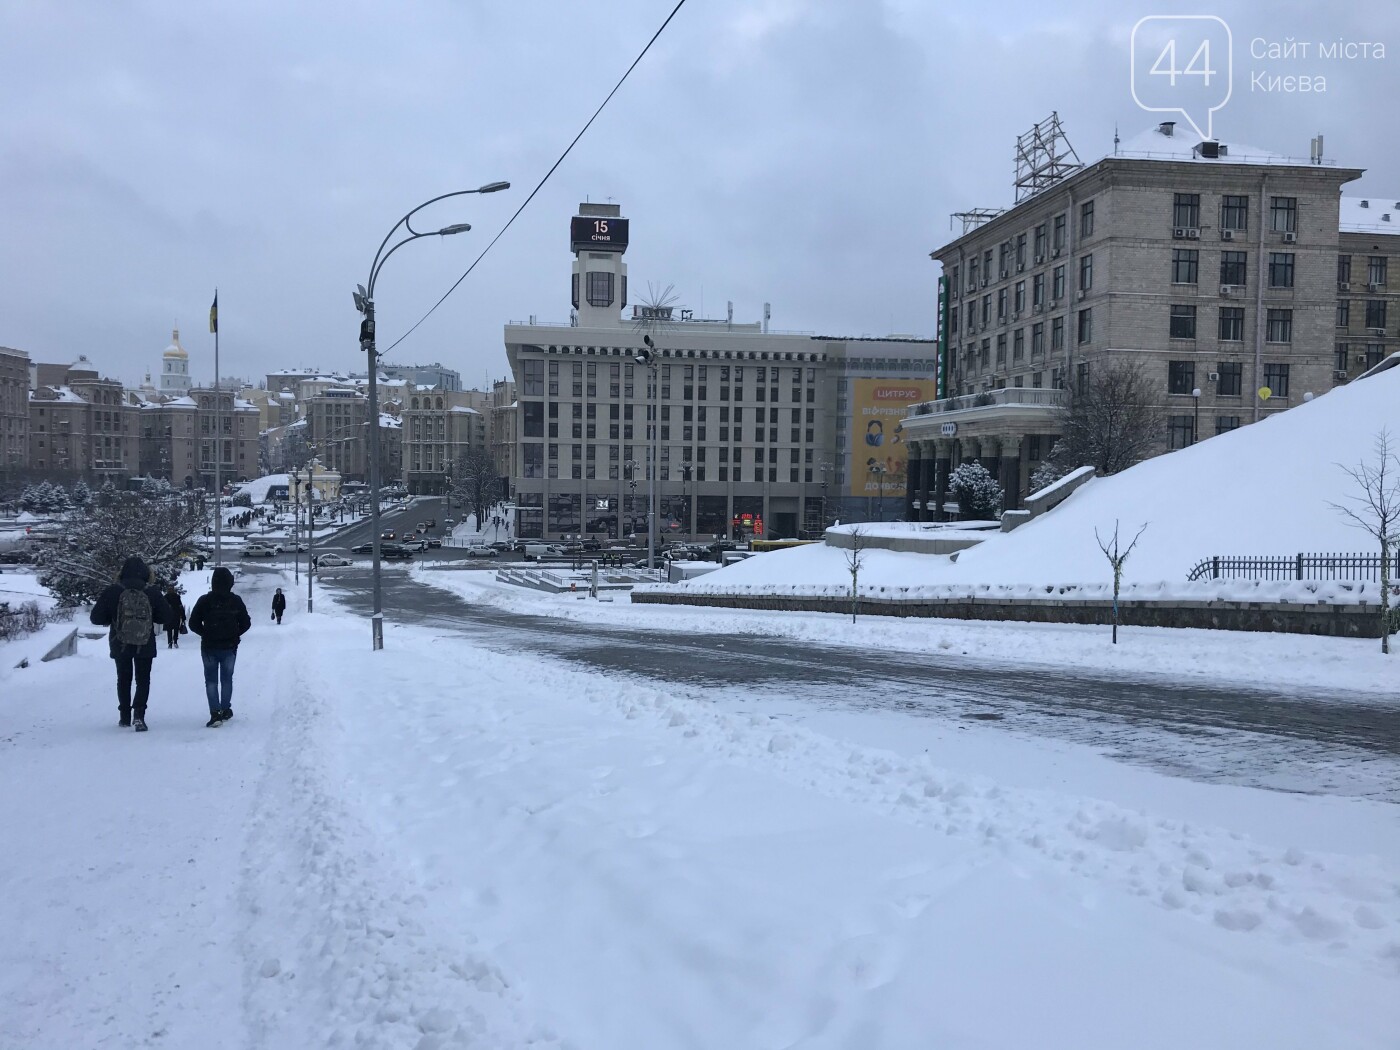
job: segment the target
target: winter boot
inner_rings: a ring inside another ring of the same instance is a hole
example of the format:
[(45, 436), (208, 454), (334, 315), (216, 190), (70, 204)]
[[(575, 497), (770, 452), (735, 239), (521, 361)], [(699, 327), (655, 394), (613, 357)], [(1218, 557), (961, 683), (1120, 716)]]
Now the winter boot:
[(135, 732), (146, 732), (147, 728), (143, 715), (138, 715), (133, 718), (132, 726)]
[(217, 728), (221, 726), (223, 721), (222, 716), (222, 712), (214, 712), (206, 724), (206, 728)]
[(119, 709), (119, 727), (130, 728), (132, 723), (130, 709)]
[(230, 707), (224, 707), (220, 713), (220, 718), (225, 722), (230, 721), (233, 717), (233, 713)]

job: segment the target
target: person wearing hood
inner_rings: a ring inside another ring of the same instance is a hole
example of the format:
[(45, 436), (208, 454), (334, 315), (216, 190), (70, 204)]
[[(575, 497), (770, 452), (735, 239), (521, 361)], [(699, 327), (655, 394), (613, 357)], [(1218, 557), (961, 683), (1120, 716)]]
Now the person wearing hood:
[(221, 566), (214, 569), (211, 581), (211, 590), (196, 601), (188, 620), (189, 629), (201, 637), (201, 653), (210, 718), (205, 727), (215, 728), (232, 718), (231, 700), (232, 682), (238, 646), (242, 635), (251, 628), (251, 619), (241, 597), (233, 593), (234, 577), (228, 568)]
[(179, 634), (186, 621), (186, 612), (181, 598), (174, 582), (167, 584), (165, 592), (165, 598), (173, 614), (171, 619), (164, 624), (167, 638), (167, 648), (176, 648), (179, 644)]
[(280, 626), (286, 607), (286, 599), (282, 589), (278, 586), (272, 600), (272, 616)]
[(152, 662), (156, 656), (155, 625), (179, 624), (160, 590), (153, 584), (150, 570), (140, 557), (132, 556), (123, 565), (117, 582), (107, 587), (98, 598), (90, 615), (90, 623), (109, 627), (109, 654), (116, 664), (119, 725), (144, 732)]

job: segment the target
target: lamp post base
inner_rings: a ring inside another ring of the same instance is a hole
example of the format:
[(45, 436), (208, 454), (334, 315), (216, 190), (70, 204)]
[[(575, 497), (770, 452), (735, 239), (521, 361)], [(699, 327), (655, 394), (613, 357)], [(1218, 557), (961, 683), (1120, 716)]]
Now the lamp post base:
[(383, 649), (383, 625), (382, 614), (375, 614), (372, 618), (372, 649), (376, 651)]

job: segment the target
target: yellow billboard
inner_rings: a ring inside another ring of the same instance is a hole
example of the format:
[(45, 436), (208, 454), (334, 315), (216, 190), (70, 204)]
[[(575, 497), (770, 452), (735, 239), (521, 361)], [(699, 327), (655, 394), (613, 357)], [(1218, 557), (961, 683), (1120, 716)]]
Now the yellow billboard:
[(902, 421), (910, 405), (936, 397), (936, 380), (895, 379), (857, 379), (852, 381), (851, 412), (850, 495), (857, 497), (904, 497), (906, 492), (907, 457)]

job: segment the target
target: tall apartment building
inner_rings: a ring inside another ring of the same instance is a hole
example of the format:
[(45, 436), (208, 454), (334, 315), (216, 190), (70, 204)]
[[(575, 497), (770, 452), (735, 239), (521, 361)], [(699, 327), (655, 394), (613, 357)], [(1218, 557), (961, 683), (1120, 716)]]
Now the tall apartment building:
[[(580, 533), (611, 537), (646, 533), (648, 480), (659, 486), (660, 529), (671, 536), (796, 535), (820, 530), (829, 518), (831, 486), (853, 476), (852, 460), (863, 477), (877, 476), (888, 499), (903, 497), (902, 436), (897, 432), (903, 408), (926, 394), (912, 380), (927, 377), (935, 356), (932, 342), (908, 339), (852, 340), (766, 331), (766, 325), (704, 320), (666, 306), (637, 306), (625, 322), (628, 224), (617, 205), (582, 204), (571, 223), (573, 324), (507, 324), (505, 340), (517, 396), (514, 488), (521, 537), (555, 537)], [(878, 410), (865, 389), (851, 390), (838, 402), (838, 382), (851, 358), (864, 362), (850, 372), (869, 381), (896, 376)], [(656, 350), (652, 364), (638, 363), (648, 334)], [(656, 471), (647, 465), (653, 436), (659, 446)], [(853, 428), (861, 425), (861, 452), (852, 457)], [(837, 412), (853, 413), (846, 428), (836, 427)]]
[(512, 479), (518, 476), (518, 408), (515, 382), (509, 380), (498, 380), (493, 385), (489, 424), (491, 451), (498, 475), (503, 481), (503, 495), (510, 496), (514, 493), (510, 487)]
[(1371, 198), (1343, 197), (1340, 203), (1340, 231), (1337, 266), (1336, 332), (1334, 378), (1340, 383), (1378, 364), (1381, 360), (1400, 349), (1400, 242), (1400, 198), (1380, 200)]
[(216, 456), (222, 456), (217, 473), (226, 484), (260, 475), (258, 407), (238, 397), (232, 390), (194, 387), (186, 395), (166, 401), (147, 402), (139, 408), (141, 474), (170, 480), (176, 487), (214, 489)]
[(12, 473), (26, 468), (28, 463), (29, 425), (29, 357), (24, 351), (0, 346), (0, 469), (8, 479)]
[(29, 467), (39, 471), (85, 477), (98, 482), (109, 478), (119, 481), (138, 472), (139, 454), (138, 409), (126, 404), (122, 382), (102, 377), (89, 359), (81, 355), (72, 365), (41, 363), (36, 368), (36, 386), (29, 394)]
[(1362, 170), (1297, 160), (1218, 142), (1196, 142), (1168, 121), (1091, 165), (1045, 181), (1035, 192), (933, 252), (944, 273), (944, 398), (913, 409), (902, 424), (910, 445), (910, 512), (921, 518), (942, 517), (948, 472), (960, 462), (979, 459), (1001, 478), (1008, 509), (1020, 506), (1029, 476), (1059, 435), (1059, 410), (1069, 396), (1118, 361), (1136, 365), (1155, 389), (1165, 422), (1159, 450), (1175, 449), (1298, 404), (1306, 393), (1330, 390), (1337, 372), (1335, 339), (1341, 186), (1361, 176)]
[(436, 389), (416, 389), (405, 394), (406, 400), (402, 413), (403, 470), (405, 483), (411, 494), (441, 494), (456, 462), (472, 447), (487, 448), (487, 417), (490, 395), (481, 391), (448, 391)]

